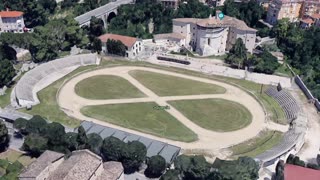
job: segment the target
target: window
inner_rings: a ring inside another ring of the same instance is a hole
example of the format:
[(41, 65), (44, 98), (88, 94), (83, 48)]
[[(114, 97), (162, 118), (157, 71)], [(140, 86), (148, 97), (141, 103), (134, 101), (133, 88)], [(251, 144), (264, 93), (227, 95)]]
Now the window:
[(211, 43), (211, 39), (209, 37), (208, 39), (208, 45), (212, 44)]

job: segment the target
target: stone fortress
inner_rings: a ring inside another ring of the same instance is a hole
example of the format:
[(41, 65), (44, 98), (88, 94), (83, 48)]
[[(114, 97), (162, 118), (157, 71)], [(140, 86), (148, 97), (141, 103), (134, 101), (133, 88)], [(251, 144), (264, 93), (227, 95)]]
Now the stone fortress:
[(183, 46), (192, 51), (196, 51), (199, 55), (203, 56), (218, 55), (222, 55), (229, 51), (235, 43), (238, 38), (242, 39), (248, 51), (248, 52), (252, 53), (255, 43), (257, 30), (249, 27), (242, 21), (232, 17), (226, 16), (218, 17), (221, 12), (217, 10), (215, 18), (211, 16), (205, 19), (189, 18), (181, 18), (173, 19), (173, 33), (165, 34), (155, 35), (155, 42), (168, 39), (169, 40), (176, 41), (171, 37), (175, 36), (181, 38), (174, 38), (179, 40), (179, 44)]

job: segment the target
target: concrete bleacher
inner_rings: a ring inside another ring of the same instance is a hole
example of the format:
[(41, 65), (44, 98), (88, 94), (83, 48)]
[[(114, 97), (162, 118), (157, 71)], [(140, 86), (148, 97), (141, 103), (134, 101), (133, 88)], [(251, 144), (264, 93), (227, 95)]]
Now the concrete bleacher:
[(307, 118), (292, 95), (288, 92), (284, 90), (279, 90), (275, 87), (271, 87), (265, 91), (266, 94), (272, 97), (277, 101), (284, 111), (287, 119), (291, 126), (289, 130), (285, 132), (280, 142), (272, 148), (255, 157), (262, 163), (263, 168), (264, 167), (271, 165), (275, 163), (280, 159), (285, 159), (290, 153), (294, 153), (298, 152), (304, 143), (304, 137), (307, 130)]
[(181, 148), (179, 147), (155, 140), (134, 134), (123, 131), (116, 129), (104, 126), (87, 121), (83, 121), (81, 124), (82, 128), (83, 127), (87, 134), (96, 133), (100, 135), (103, 139), (112, 136), (117, 138), (124, 142), (134, 141), (138, 141), (145, 145), (147, 149), (147, 157), (149, 158), (153, 156), (158, 155), (162, 156), (166, 161), (169, 164), (171, 164), (175, 158), (179, 155)]
[(278, 91), (276, 87), (270, 87), (264, 92), (268, 95), (274, 98), (279, 104), (283, 109), (285, 113), (287, 119), (290, 123), (293, 119), (297, 118), (297, 114), (300, 112), (300, 108), (294, 97), (288, 92), (284, 90)]
[(81, 66), (99, 64), (100, 60), (96, 54), (83, 54), (81, 55), (69, 56), (51, 61), (40, 65), (26, 73), (18, 82), (14, 90), (14, 97), (11, 98), (11, 105), (17, 108), (22, 107), (26, 107), (35, 105), (39, 103), (37, 96), (37, 92), (46, 87), (52, 83), (68, 74), (74, 70)]

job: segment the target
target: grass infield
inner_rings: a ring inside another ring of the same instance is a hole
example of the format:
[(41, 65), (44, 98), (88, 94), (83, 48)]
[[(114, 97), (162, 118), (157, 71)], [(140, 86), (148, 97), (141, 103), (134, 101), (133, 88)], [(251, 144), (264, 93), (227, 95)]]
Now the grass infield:
[(124, 104), (106, 105), (88, 106), (81, 109), (82, 113), (87, 116), (104, 121), (127, 128), (150, 134), (161, 137), (173, 140), (187, 142), (191, 142), (197, 140), (197, 135), (164, 110), (153, 108), (158, 105), (153, 102), (148, 102), (146, 103), (132, 103)]
[(252, 116), (248, 109), (238, 103), (232, 101), (221, 99), (203, 99), (199, 100), (188, 100), (170, 101), (169, 103), (182, 113), (189, 119), (198, 125), (206, 129), (215, 131), (220, 132), (224, 132), (237, 130), (245, 127), (250, 124), (252, 120)]
[(75, 92), (80, 96), (89, 99), (114, 99), (131, 98), (135, 98), (144, 97), (145, 95), (129, 82), (127, 80), (117, 76), (109, 75), (99, 75), (91, 77), (90, 77), (79, 82), (75, 87)]
[(145, 86), (151, 90), (155, 93), (160, 96), (168, 96), (187, 95), (210, 94), (221, 94), (226, 92), (226, 89), (222, 87), (217, 85), (200, 82), (183, 78), (157, 73), (145, 71), (137, 70), (133, 70), (128, 73), (132, 76)]

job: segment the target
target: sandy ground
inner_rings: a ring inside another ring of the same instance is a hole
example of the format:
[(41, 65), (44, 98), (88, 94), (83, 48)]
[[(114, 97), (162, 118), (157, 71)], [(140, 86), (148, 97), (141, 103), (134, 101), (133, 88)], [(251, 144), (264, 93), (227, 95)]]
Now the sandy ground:
[(307, 116), (308, 120), (308, 130), (305, 136), (305, 143), (297, 155), (298, 156), (303, 160), (310, 163), (316, 163), (316, 158), (317, 154), (320, 154), (320, 139), (319, 141), (320, 133), (320, 117), (316, 110), (315, 106), (312, 104), (308, 103), (306, 99), (301, 91), (295, 91), (295, 96), (297, 100), (299, 100), (304, 112)]
[[(169, 143), (180, 147), (185, 150), (194, 150), (205, 151), (211, 155), (221, 157), (225, 156), (219, 150), (255, 137), (261, 130), (267, 128), (282, 131), (286, 131), (288, 127), (269, 122), (265, 123), (265, 115), (263, 109), (255, 99), (242, 90), (234, 86), (224, 83), (212, 80), (190, 76), (172, 72), (149, 68), (139, 67), (122, 66), (120, 67), (106, 68), (82, 74), (72, 79), (62, 87), (58, 95), (58, 102), (61, 107), (68, 115), (78, 119), (92, 121), (99, 124), (115, 128), (132, 133)], [(172, 106), (167, 112), (169, 113), (198, 135), (198, 140), (194, 142), (188, 143), (170, 140), (147, 134), (137, 131), (129, 129), (112, 124), (92, 118), (84, 116), (80, 111), (82, 107), (90, 105), (115, 104), (124, 103), (150, 102), (152, 101), (162, 106), (167, 105), (168, 100), (201, 99), (207, 99), (209, 98), (220, 98), (235, 101), (245, 106), (251, 113), (253, 118), (251, 124), (242, 129), (230, 132), (216, 132), (205, 129), (192, 122)], [(215, 84), (223, 87), (227, 90), (225, 94), (214, 94), (182, 96), (178, 96), (160, 97), (128, 74), (130, 70), (142, 70), (176, 76), (207, 83)], [(80, 97), (75, 93), (75, 85), (82, 80), (95, 75), (115, 75), (126, 79), (147, 96), (143, 98), (122, 99), (102, 100), (91, 100)]]

